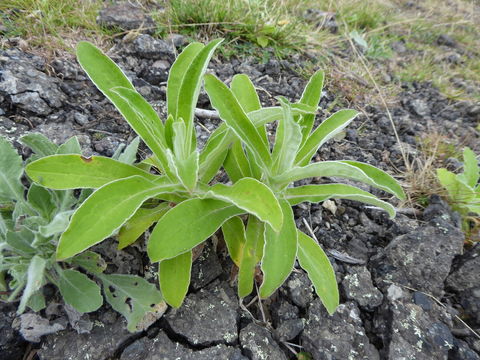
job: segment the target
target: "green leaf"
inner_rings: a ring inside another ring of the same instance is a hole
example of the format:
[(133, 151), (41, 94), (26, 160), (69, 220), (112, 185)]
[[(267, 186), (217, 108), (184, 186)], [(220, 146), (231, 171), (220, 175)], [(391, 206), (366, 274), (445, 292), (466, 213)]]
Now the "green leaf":
[(49, 140), (47, 137), (40, 133), (30, 133), (23, 136), (19, 139), (20, 143), (30, 148), (36, 154), (42, 157), (46, 156), (53, 155), (57, 152), (58, 146)]
[(31, 260), (28, 268), (27, 277), (27, 282), (21, 298), (17, 313), (20, 314), (24, 312), (30, 298), (36, 292), (43, 286), (44, 272), (47, 262), (39, 255), (35, 255)]
[(223, 165), (227, 173), (230, 180), (234, 183), (241, 179), (245, 177), (252, 177), (251, 171), (250, 167), (249, 162), (245, 153), (241, 142), (237, 140), (233, 143), (232, 147), (228, 151), (227, 156)]
[(260, 36), (262, 35), (258, 36), (257, 35), (256, 40), (257, 44), (261, 46), (263, 48), (267, 47), (269, 43), (269, 38), (265, 36)]
[(205, 88), (210, 98), (213, 107), (218, 110), (220, 117), (226, 124), (232, 130), (254, 155), (257, 162), (264, 169), (269, 169), (271, 161), (270, 154), (266, 140), (261, 136), (256, 127), (245, 113), (230, 89), (213, 75), (207, 74), (205, 77)]
[[(319, 70), (310, 78), (306, 86), (299, 102), (301, 104), (310, 105), (308, 106), (317, 107), (319, 103), (321, 98), (324, 81), (324, 72)], [(315, 118), (315, 114), (305, 114), (300, 116), (300, 118), (298, 122), (301, 127), (302, 135), (302, 147), (308, 138), (313, 127)]]
[(166, 213), (158, 222), (153, 231), (148, 242), (147, 249), (149, 258), (153, 262), (161, 261), (175, 257), (184, 253), (201, 243), (209, 237), (228, 219), (236, 215), (243, 213), (244, 211), (224, 201), (209, 199), (189, 199), (177, 205)]
[(263, 243), (264, 233), (265, 228), (263, 223), (255, 217), (249, 215), (246, 233), (246, 240), (241, 256), (238, 274), (238, 296), (242, 298), (246, 297), (252, 292), (256, 265), (258, 256), (257, 255), (258, 243)]
[[(177, 100), (177, 109), (176, 118), (181, 118), (185, 121), (186, 127), (187, 140), (192, 140), (187, 142), (186, 148), (188, 154), (196, 148), (196, 143), (195, 130), (193, 122), (195, 107), (198, 101), (198, 97), (200, 92), (202, 78), (207, 68), (209, 62), (215, 50), (224, 39), (217, 39), (212, 41), (200, 50), (188, 67), (183, 77)], [(167, 81), (167, 87), (169, 84)]]
[(61, 271), (59, 267), (59, 273), (58, 287), (65, 302), (70, 305), (78, 311), (82, 313), (91, 312), (100, 308), (103, 303), (103, 298), (100, 291), (100, 287), (86, 275), (78, 271), (69, 269)]
[[(55, 154), (81, 154), (82, 152), (80, 144), (77, 137), (75, 136), (74, 136), (70, 138), (64, 143), (59, 146)], [(48, 155), (52, 155), (54, 154), (50, 154)]]
[(43, 294), (41, 290), (39, 290), (32, 294), (32, 295), (29, 299), (27, 305), (27, 306), (35, 312), (38, 312), (44, 309), (46, 306), (45, 296)]
[(242, 258), (242, 255), (246, 240), (245, 228), (241, 217), (235, 216), (225, 222), (222, 226), (222, 231), (224, 239), (228, 249), (228, 251), (233, 262), (238, 266), (240, 266), (240, 262)]
[(31, 206), (37, 211), (39, 215), (46, 219), (50, 219), (55, 210), (56, 205), (52, 196), (52, 193), (43, 187), (35, 184), (32, 184), (29, 189), (27, 195), (27, 199)]
[(22, 226), (19, 230), (15, 231), (6, 231), (6, 243), (13, 249), (17, 252), (25, 256), (26, 257), (30, 257), (36, 253), (37, 251), (32, 245), (35, 238), (34, 233), (30, 230)]
[(118, 161), (122, 162), (129, 165), (133, 165), (136, 161), (136, 158), (140, 141), (140, 137), (136, 136), (131, 142), (123, 151), (118, 157)]
[(322, 184), (320, 185), (309, 185), (291, 188), (286, 188), (285, 197), (292, 206), (305, 202), (318, 203), (332, 198), (337, 199), (342, 199), (353, 200), (376, 206), (381, 208), (388, 212), (392, 219), (395, 215), (395, 208), (390, 204), (379, 199), (370, 193), (350, 185), (340, 184)]
[(463, 175), (465, 179), (466, 184), (473, 188), (476, 186), (480, 176), (480, 171), (477, 159), (475, 154), (470, 148), (466, 147), (463, 152), (464, 166), (464, 170)]
[(271, 189), (256, 179), (250, 178), (243, 178), (231, 186), (221, 184), (217, 184), (211, 187), (205, 196), (211, 196), (220, 200), (226, 201), (247, 212), (254, 215), (263, 221), (268, 223), (276, 231), (281, 230), (283, 219), (282, 210), (279, 203)]
[(441, 168), (437, 170), (437, 176), (441, 184), (447, 191), (449, 195), (453, 202), (462, 203), (468, 203), (472, 201), (476, 196), (474, 189), (469, 186), (465, 183), (463, 181), (459, 180), (457, 175), (445, 169)]
[(118, 237), (119, 244), (118, 245), (118, 249), (122, 249), (136, 241), (145, 231), (162, 217), (170, 208), (167, 203), (162, 203), (154, 208), (139, 208), (135, 213), (120, 229)]
[(332, 266), (328, 258), (318, 243), (309, 236), (298, 230), (298, 253), (297, 255), (300, 266), (307, 272), (309, 277), (313, 284), (317, 294), (330, 315), (332, 315), (339, 303), (339, 294), (334, 271)]
[(105, 261), (99, 254), (92, 251), (86, 251), (77, 255), (69, 261), (74, 265), (80, 266), (87, 271), (93, 274), (99, 274), (103, 273), (106, 269), (107, 265)]
[(73, 210), (67, 210), (69, 211), (64, 211), (56, 214), (52, 221), (46, 225), (39, 227), (39, 232), (42, 236), (47, 237), (57, 234), (62, 233), (67, 227), (69, 223)]
[(261, 109), (261, 104), (257, 93), (253, 84), (247, 75), (243, 74), (236, 74), (233, 78), (230, 86), (233, 93), (242, 107), (245, 113), (247, 113)]
[(265, 298), (273, 294), (274, 291), (283, 284), (291, 272), (294, 266), (297, 253), (297, 230), (292, 209), (289, 203), (285, 200), (280, 200), (280, 204), (283, 212), (284, 221), (280, 231), (276, 232), (270, 226), (266, 225), (265, 234), (265, 244), (261, 266), (263, 274), (263, 281), (260, 290), (260, 297)]
[(24, 188), (20, 180), (23, 173), (23, 164), (22, 159), (10, 143), (2, 137), (0, 137), (0, 202), (3, 200), (12, 200), (23, 201), (23, 194)]
[(159, 279), (161, 291), (166, 302), (171, 306), (176, 308), (180, 307), (187, 293), (190, 282), (192, 259), (192, 252), (188, 251), (171, 259), (161, 261), (159, 265)]
[(357, 111), (345, 109), (335, 113), (325, 120), (318, 126), (312, 134), (306, 137), (303, 145), (297, 155), (295, 161), (295, 163), (301, 166), (307, 165), (318, 150), (322, 145), (344, 129), (350, 122), (354, 120), (358, 113)]
[(68, 227), (62, 235), (57, 248), (57, 259), (62, 260), (73, 256), (100, 242), (112, 234), (131, 217), (142, 204), (146, 200), (158, 194), (175, 191), (176, 186), (168, 185), (158, 185), (147, 180), (139, 176), (133, 176), (128, 178), (117, 180), (107, 184), (95, 191), (75, 212)]
[(121, 162), (105, 157), (99, 156), (93, 156), (88, 158), (78, 155), (55, 155), (42, 158), (27, 165), (26, 172), (31, 179), (36, 182), (47, 187), (60, 190), (82, 188), (97, 188), (113, 181), (131, 176), (138, 175), (152, 181), (159, 180), (159, 177), (144, 171), (134, 166), (125, 164)]
[(302, 136), (300, 126), (296, 123), (294, 121), (292, 114), (290, 105), (281, 99), (283, 113), (283, 117), (278, 124), (276, 134), (276, 138), (272, 153), (273, 166), (272, 173), (275, 174), (280, 174), (291, 169), (294, 163), (295, 157), (302, 140)]
[(143, 330), (141, 324), (146, 318), (153, 314), (154, 316), (160, 309), (164, 311), (164, 307), (158, 305), (164, 305), (161, 294), (153, 284), (140, 277), (131, 275), (100, 275), (99, 277), (102, 281), (106, 299), (112, 307), (126, 318), (128, 323), (127, 329), (131, 332)]
[(405, 199), (405, 195), (402, 189), (395, 179), (383, 171), (370, 165), (362, 163), (350, 161), (325, 161), (323, 162), (313, 163), (307, 166), (294, 168), (287, 172), (274, 178), (274, 182), (281, 186), (285, 187), (292, 182), (307, 178), (316, 177), (341, 177), (359, 181), (391, 193), (401, 199)]
[(204, 48), (203, 44), (197, 42), (193, 42), (186, 47), (176, 59), (170, 70), (167, 85), (167, 103), (168, 115), (172, 115), (173, 119), (178, 117), (178, 104), (182, 86), (185, 77), (188, 69), (200, 51)]

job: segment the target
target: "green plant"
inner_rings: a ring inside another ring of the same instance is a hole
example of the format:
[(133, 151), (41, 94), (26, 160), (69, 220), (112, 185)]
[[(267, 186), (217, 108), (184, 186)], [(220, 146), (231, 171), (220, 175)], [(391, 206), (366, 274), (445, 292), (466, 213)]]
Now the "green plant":
[[(168, 118), (163, 122), (116, 65), (92, 44), (83, 42), (77, 46), (78, 61), (95, 84), (113, 103), (154, 154), (136, 165), (128, 165), (106, 157), (94, 156), (87, 158), (77, 155), (51, 155), (27, 165), (27, 174), (38, 183), (54, 189), (97, 188), (73, 215), (70, 224), (60, 238), (56, 254), (59, 261), (72, 257), (118, 232), (120, 248), (129, 245), (156, 222), (146, 245), (151, 262), (159, 262), (159, 281), (164, 298), (171, 306), (180, 306), (188, 290), (193, 249), (215, 233), (222, 225), (232, 259), (240, 265), (239, 294), (242, 298), (251, 291), (255, 266), (261, 258), (264, 277), (260, 296), (268, 296), (281, 285), (292, 269), (297, 253), (297, 238), (299, 246), (299, 261), (309, 274), (329, 312), (333, 312), (338, 302), (338, 292), (333, 271), (327, 258), (318, 244), (295, 228), (291, 206), (305, 200), (318, 202), (333, 197), (355, 199), (382, 207), (393, 216), (394, 210), (392, 206), (357, 188), (340, 184), (287, 188), (291, 182), (308, 177), (321, 176), (341, 176), (355, 179), (403, 197), (403, 191), (391, 176), (369, 165), (351, 161), (308, 164), (320, 145), (346, 126), (357, 114), (353, 110), (342, 110), (326, 120), (313, 132), (314, 116), (323, 84), (323, 73), (319, 72), (313, 77), (299, 103), (291, 105), (282, 99), (282, 107), (261, 108), (253, 86), (246, 76), (235, 76), (231, 90), (210, 74), (205, 77), (206, 90), (224, 122), (211, 136), (201, 152), (197, 150), (194, 126), (194, 110), (208, 61), (221, 40), (215, 40), (206, 45), (193, 43), (186, 47), (173, 64), (167, 84), (167, 98)], [(265, 123), (279, 121), (276, 143), (271, 154), (266, 134)], [(233, 181), (233, 185), (209, 184), (223, 164)], [(248, 224), (245, 230), (240, 214), (248, 214)]]
[(388, 174), (370, 165), (354, 161), (329, 161), (310, 163), (320, 146), (344, 129), (358, 114), (353, 110), (339, 110), (313, 130), (314, 114), (295, 115), (292, 111), (293, 107), (302, 105), (316, 107), (319, 102), (324, 80), (324, 73), (320, 71), (312, 76), (299, 102), (293, 105), (283, 98), (279, 98), (282, 109), (282, 117), (278, 120), (275, 142), (271, 151), (264, 125), (251, 123), (246, 113), (261, 111), (259, 99), (252, 82), (244, 75), (234, 75), (230, 89), (213, 75), (205, 75), (205, 89), (226, 127), (236, 135), (237, 141), (232, 144), (223, 166), (234, 184), (245, 178), (256, 178), (270, 188), (279, 202), (283, 213), (283, 226), (278, 232), (267, 223), (260, 223), (249, 215), (246, 231), (240, 218), (235, 217), (227, 221), (222, 228), (232, 258), (239, 268), (239, 296), (244, 297), (252, 291), (253, 285), (252, 277), (257, 263), (261, 262), (263, 280), (259, 295), (264, 298), (270, 296), (288, 277), (297, 259), (301, 267), (306, 270), (327, 310), (332, 313), (338, 303), (338, 295), (334, 273), (327, 258), (319, 244), (310, 237), (297, 229), (291, 207), (302, 202), (317, 203), (331, 198), (355, 200), (380, 207), (385, 210), (393, 217), (396, 213), (392, 206), (369, 193), (353, 186), (342, 184), (309, 185), (294, 187), (293, 182), (314, 177), (344, 177), (376, 187), (403, 199), (405, 195), (397, 182)]
[[(92, 251), (88, 251), (73, 257), (64, 262), (56, 262), (55, 251), (60, 235), (66, 228), (74, 209), (92, 192), (84, 189), (77, 198), (71, 190), (49, 190), (35, 183), (31, 184), (25, 196), (25, 188), (21, 181), (24, 170), (24, 165), (22, 159), (8, 141), (0, 136), (0, 290), (6, 294), (2, 298), (8, 301), (20, 300), (17, 313), (23, 313), (27, 307), (35, 311), (43, 309), (47, 305), (42, 290), (47, 283), (57, 286), (65, 302), (80, 312), (89, 312), (97, 310), (103, 303), (100, 287), (86, 273), (103, 283), (106, 300), (118, 311), (127, 317), (129, 330), (134, 331), (145, 316), (159, 310), (164, 303), (160, 293), (154, 286), (138, 276), (126, 275), (104, 274), (107, 265), (100, 255)], [(63, 154), (72, 154), (67, 156), (79, 156), (81, 149), (75, 136), (59, 147), (40, 134), (27, 134), (19, 140), (35, 152), (30, 159), (36, 159)], [(131, 162), (131, 153), (135, 154), (138, 144), (138, 139), (122, 152), (117, 152), (116, 157), (121, 161)]]
[(464, 220), (464, 230), (468, 231), (469, 227), (468, 215), (472, 213), (480, 217), (480, 184), (478, 183), (480, 176), (480, 168), (475, 154), (470, 148), (466, 147), (463, 152), (463, 172), (458, 175), (443, 168), (437, 169), (437, 176), (440, 183), (447, 191), (449, 200), (452, 208), (460, 213)]

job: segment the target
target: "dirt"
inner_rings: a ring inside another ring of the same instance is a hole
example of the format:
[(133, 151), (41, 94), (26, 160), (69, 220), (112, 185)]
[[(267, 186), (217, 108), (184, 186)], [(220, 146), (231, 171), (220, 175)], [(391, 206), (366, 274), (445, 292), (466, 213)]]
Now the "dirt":
[[(439, 196), (433, 196), (423, 211), (397, 215), (392, 221), (382, 212), (351, 201), (336, 201), (335, 213), (319, 204), (304, 204), (294, 208), (297, 224), (306, 232), (306, 222), (330, 256), (341, 292), (341, 304), (334, 315), (329, 316), (314, 293), (310, 282), (301, 269), (296, 269), (282, 287), (269, 299), (260, 304), (256, 300), (246, 310), (240, 306), (231, 277), (232, 264), (222, 247), (209, 243), (193, 267), (192, 286), (182, 308), (169, 311), (146, 331), (135, 334), (127, 333), (123, 319), (106, 306), (82, 319), (90, 324), (80, 335), (68, 324), (66, 310), (60, 305), (55, 313), (43, 311), (39, 314), (51, 325), (60, 324), (66, 329), (44, 336), (36, 343), (25, 342), (17, 330), (19, 320), (10, 306), (2, 304), (0, 328), (0, 359), (22, 359), (25, 354), (35, 354), (33, 358), (45, 360), (76, 359), (106, 360), (161, 359), (295, 359), (294, 352), (307, 351), (315, 360), (332, 359), (480, 359), (480, 318), (479, 246), (465, 247), (458, 217)], [(30, 154), (16, 140), (27, 132), (41, 132), (59, 144), (74, 134), (78, 136), (86, 154), (112, 155), (119, 144), (131, 141), (134, 135), (120, 115), (86, 77), (74, 61), (61, 59), (48, 64), (41, 58), (14, 48), (0, 53), (0, 134), (13, 141), (26, 157)], [(411, 160), (417, 155), (421, 138), (436, 131), (479, 151), (480, 104), (452, 101), (445, 98), (430, 83), (405, 83), (397, 105), (390, 110), (401, 143)], [(399, 176), (406, 167), (386, 109), (362, 104), (352, 104), (363, 112), (342, 136), (324, 145), (317, 155), (318, 160), (350, 159), (369, 163)], [(169, 69), (179, 49), (168, 42), (144, 34), (131, 41), (118, 41), (109, 53), (131, 79), (136, 87), (165, 119), (166, 81)], [(279, 95), (298, 101), (306, 80), (294, 70), (302, 67), (304, 59), (297, 57), (281, 61), (273, 59), (262, 65), (253, 59), (214, 60), (208, 70), (228, 83), (235, 73), (247, 73), (259, 90), (264, 106), (273, 105)], [(119, 273), (142, 273), (149, 263), (146, 257), (136, 246), (117, 252), (113, 241), (103, 244), (103, 254)], [(335, 103), (334, 83), (325, 89), (317, 122), (341, 107)], [(196, 119), (200, 147), (220, 120)], [(198, 107), (210, 109), (208, 97), (202, 92)], [(388, 198), (383, 192), (371, 190), (377, 195)], [(250, 304), (253, 295), (244, 299), (244, 304)], [(185, 43), (175, 36), (177, 46)]]

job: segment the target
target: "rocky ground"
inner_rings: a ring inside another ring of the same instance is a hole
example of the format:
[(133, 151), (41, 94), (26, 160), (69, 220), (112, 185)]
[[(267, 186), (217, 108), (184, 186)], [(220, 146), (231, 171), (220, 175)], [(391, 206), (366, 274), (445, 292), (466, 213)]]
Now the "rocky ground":
[[(241, 307), (231, 277), (232, 264), (221, 245), (209, 244), (194, 264), (190, 291), (183, 306), (177, 310), (169, 309), (161, 319), (144, 332), (132, 334), (127, 331), (123, 318), (106, 306), (95, 313), (78, 317), (69, 309), (54, 303), (38, 315), (26, 314), (16, 318), (14, 306), (0, 304), (0, 359), (78, 360), (230, 359), (235, 360), (295, 359), (295, 352), (308, 352), (314, 360), (339, 359), (417, 359), (480, 360), (480, 245), (465, 249), (459, 218), (439, 196), (433, 196), (427, 208), (420, 213), (400, 214), (392, 221), (383, 213), (351, 201), (335, 201), (335, 206), (303, 205), (294, 208), (298, 225), (307, 232), (307, 223), (331, 257), (341, 292), (341, 304), (333, 316), (329, 316), (314, 293), (307, 276), (298, 268), (272, 298), (260, 304), (251, 297), (244, 300), (248, 307)], [(26, 132), (40, 132), (59, 143), (74, 135), (78, 136), (85, 152), (110, 156), (119, 144), (128, 142), (135, 136), (126, 123), (107, 100), (100, 94), (74, 61), (61, 59), (50, 62), (14, 47), (0, 53), (0, 134), (14, 142)], [(400, 97), (399, 105), (390, 109), (401, 141), (409, 157), (413, 159), (417, 152), (418, 139), (437, 130), (479, 150), (480, 104), (455, 102), (443, 98), (429, 83), (407, 83)], [(405, 170), (401, 152), (386, 112), (381, 107), (359, 106), (366, 110), (345, 133), (343, 137), (326, 144), (318, 153), (318, 159), (352, 159), (369, 163), (396, 174)], [(181, 36), (172, 36), (167, 40), (157, 40), (146, 33), (131, 40), (119, 41), (108, 53), (124, 70), (137, 88), (165, 118), (165, 94), (168, 71), (184, 40)], [(261, 65), (252, 59), (212, 62), (208, 70), (227, 82), (237, 73), (247, 73), (258, 88), (264, 105), (272, 105), (279, 94), (295, 101), (299, 98), (306, 81), (294, 70), (302, 66), (302, 57), (295, 57), (288, 60), (273, 60)], [(142, 274), (148, 270), (148, 260), (139, 246), (116, 252), (112, 242), (100, 250), (117, 272)], [(213, 119), (197, 119), (197, 129), (201, 144), (220, 121)], [(331, 112), (338, 109), (328, 86), (320, 106)], [(198, 107), (209, 109), (209, 98), (202, 93)], [(330, 113), (325, 109), (318, 116), (318, 122)]]

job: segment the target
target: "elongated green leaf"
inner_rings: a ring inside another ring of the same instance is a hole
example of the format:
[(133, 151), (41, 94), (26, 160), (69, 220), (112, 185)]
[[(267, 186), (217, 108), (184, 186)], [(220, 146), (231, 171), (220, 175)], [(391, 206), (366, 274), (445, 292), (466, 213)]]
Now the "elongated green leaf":
[(29, 189), (27, 195), (27, 199), (31, 206), (37, 211), (39, 215), (46, 219), (51, 219), (51, 215), (55, 213), (54, 212), (56, 205), (53, 198), (52, 193), (43, 187), (35, 184), (32, 184)]
[(44, 272), (47, 263), (45, 259), (38, 255), (35, 255), (31, 260), (28, 268), (27, 277), (27, 282), (21, 298), (17, 313), (20, 314), (24, 312), (30, 298), (36, 292), (43, 286)]
[(178, 177), (182, 183), (188, 191), (193, 191), (197, 184), (198, 178), (199, 158), (199, 154), (197, 151), (193, 151), (187, 158), (183, 160), (177, 159), (176, 162), (176, 166)]
[(208, 191), (207, 196), (211, 196), (220, 200), (226, 201), (247, 212), (254, 215), (263, 221), (269, 223), (275, 231), (281, 230), (283, 219), (282, 210), (278, 201), (272, 191), (265, 185), (256, 179), (250, 178), (243, 178), (237, 182), (232, 186), (227, 186), (223, 184), (216, 184)]
[(149, 257), (152, 262), (156, 262), (161, 261), (175, 257), (188, 251), (208, 238), (228, 219), (236, 215), (243, 213), (244, 211), (224, 201), (209, 199), (190, 199), (179, 204), (170, 210), (159, 220), (152, 233), (148, 242), (147, 248)]
[(240, 266), (240, 262), (242, 258), (242, 255), (246, 240), (245, 228), (242, 219), (237, 216), (226, 221), (222, 226), (222, 230), (223, 234), (228, 250), (230, 256), (233, 262), (238, 266)]
[(330, 315), (332, 315), (339, 303), (339, 294), (334, 271), (332, 266), (323, 250), (317, 242), (309, 236), (298, 230), (298, 254), (297, 254), (300, 265), (307, 273), (314, 286), (316, 292)]
[(17, 152), (7, 140), (0, 136), (0, 201), (5, 200), (23, 200), (23, 192), (24, 188), (20, 180), (23, 173), (22, 159)]
[(94, 156), (88, 158), (78, 155), (55, 155), (42, 158), (27, 165), (26, 172), (31, 179), (40, 184), (54, 189), (97, 188), (115, 180), (132, 176), (137, 175), (152, 181), (158, 181), (159, 177), (144, 171), (134, 166), (123, 163), (106, 157)]
[(400, 199), (404, 199), (405, 195), (402, 189), (395, 179), (383, 171), (367, 164), (350, 161), (323, 161), (325, 162), (314, 163), (304, 167), (297, 167), (275, 178), (274, 181), (281, 186), (285, 186), (292, 182), (311, 177), (342, 177), (352, 179), (378, 188), (393, 194)]
[(246, 156), (242, 146), (241, 142), (237, 140), (232, 145), (228, 152), (227, 156), (223, 165), (228, 175), (230, 180), (234, 183), (241, 179), (245, 177), (252, 177), (249, 162)]
[(194, 42), (188, 45), (180, 54), (175, 61), (170, 70), (167, 82), (167, 103), (168, 115), (172, 115), (173, 119), (178, 117), (178, 103), (182, 85), (188, 69), (200, 51), (205, 47), (202, 43)]
[(159, 278), (162, 294), (166, 302), (171, 306), (178, 308), (180, 307), (187, 293), (190, 282), (192, 259), (192, 252), (188, 251), (171, 259), (163, 260), (159, 265)]
[(52, 142), (45, 136), (39, 133), (30, 133), (21, 137), (19, 140), (23, 145), (27, 146), (32, 149), (34, 153), (42, 157), (46, 156), (53, 155), (57, 152), (58, 146)]
[(132, 275), (102, 275), (98, 275), (103, 283), (103, 288), (106, 300), (115, 310), (119, 312), (126, 318), (128, 323), (127, 328), (130, 332), (144, 330), (144, 326), (142, 326), (142, 322), (148, 322), (149, 317), (158, 318), (158, 312), (165, 312), (165, 306), (161, 294), (154, 285), (150, 283), (143, 278)]
[(320, 124), (311, 135), (306, 138), (304, 144), (301, 148), (296, 157), (295, 164), (303, 166), (307, 165), (318, 150), (325, 142), (329, 140), (345, 128), (350, 122), (354, 120), (358, 113), (357, 111), (345, 109), (337, 112), (332, 115)]
[(464, 203), (470, 203), (476, 196), (474, 189), (469, 186), (464, 182), (458, 179), (457, 175), (445, 169), (441, 168), (437, 170), (437, 176), (441, 184), (447, 191), (449, 195), (453, 202)]
[[(324, 82), (324, 71), (317, 71), (310, 79), (305, 88), (299, 103), (307, 105), (314, 107), (318, 106), (321, 96), (323, 86)], [(306, 142), (309, 136), (314, 124), (315, 116), (314, 114), (306, 114), (299, 116), (298, 122), (301, 127), (302, 135), (302, 145)]]
[(59, 272), (58, 286), (63, 298), (65, 302), (73, 307), (78, 311), (82, 313), (96, 311), (103, 303), (103, 298), (100, 291), (100, 287), (93, 281), (84, 274), (75, 270), (68, 269)]
[(49, 237), (56, 234), (62, 233), (67, 227), (69, 223), (71, 215), (73, 214), (73, 210), (66, 211), (58, 212), (49, 224), (43, 226), (39, 226), (39, 231), (38, 231), (41, 235), (45, 237)]
[(285, 101), (281, 101), (283, 113), (283, 118), (279, 121), (276, 134), (276, 138), (272, 154), (273, 166), (272, 174), (280, 174), (292, 168), (298, 149), (302, 140), (302, 136), (300, 126), (296, 123), (294, 121), (292, 114), (290, 105)]
[(18, 253), (22, 254), (26, 257), (30, 257), (38, 251), (32, 246), (34, 239), (34, 233), (30, 230), (22, 226), (19, 230), (13, 231), (7, 230), (6, 235), (6, 243)]
[(243, 74), (236, 74), (232, 79), (231, 85), (231, 89), (243, 109), (247, 113), (257, 110), (261, 109), (260, 101), (257, 93), (253, 84), (247, 75)]
[(81, 154), (82, 152), (80, 144), (77, 137), (75, 136), (74, 136), (70, 138), (64, 143), (59, 146), (55, 154)]
[(95, 191), (76, 211), (72, 217), (70, 224), (61, 237), (57, 249), (57, 259), (60, 260), (68, 258), (77, 254), (100, 242), (112, 234), (131, 217), (142, 204), (146, 200), (160, 193), (166, 193), (174, 191), (178, 187), (171, 185), (158, 185), (147, 180), (139, 176), (133, 176), (128, 178), (117, 180), (107, 184)]
[(480, 176), (480, 171), (477, 159), (475, 154), (470, 148), (466, 147), (463, 152), (464, 166), (463, 178), (465, 179), (466, 184), (472, 188), (476, 186)]
[(193, 122), (195, 107), (198, 101), (198, 97), (200, 92), (202, 78), (205, 73), (209, 62), (215, 50), (224, 39), (216, 39), (207, 44), (196, 56), (188, 68), (183, 78), (177, 101), (177, 118), (182, 118), (186, 124), (186, 131), (188, 138), (190, 146), (186, 146), (187, 151), (188, 154), (196, 148), (196, 143), (195, 130)]
[(258, 243), (263, 243), (264, 233), (265, 228), (263, 223), (253, 216), (249, 216), (248, 221), (246, 235), (246, 241), (241, 256), (238, 274), (238, 296), (242, 298), (249, 295), (252, 292), (256, 265), (257, 263), (257, 254)]
[(136, 136), (134, 140), (132, 140), (130, 144), (129, 143), (119, 156), (117, 160), (124, 163), (129, 165), (133, 165), (136, 161), (136, 160), (138, 149), (140, 142), (140, 137)]
[(213, 107), (218, 110), (221, 119), (225, 121), (226, 125), (233, 130), (238, 137), (251, 150), (260, 166), (267, 170), (270, 166), (271, 160), (267, 142), (259, 133), (255, 126), (245, 113), (230, 89), (213, 75), (207, 74), (205, 77), (205, 88), (210, 98)]
[(154, 208), (139, 208), (135, 213), (121, 228), (119, 232), (118, 239), (119, 243), (117, 248), (122, 249), (136, 241), (144, 232), (164, 215), (170, 208), (167, 203), (162, 203)]
[(260, 290), (260, 297), (265, 298), (270, 296), (276, 289), (282, 285), (291, 272), (294, 266), (297, 253), (297, 230), (292, 209), (290, 205), (287, 201), (283, 199), (279, 201), (282, 208), (284, 220), (282, 227), (279, 232), (275, 232), (269, 225), (266, 225), (265, 232), (265, 244), (261, 266), (263, 274), (263, 281)]
[(310, 185), (291, 188), (286, 188), (285, 197), (292, 206), (304, 202), (318, 203), (332, 198), (337, 199), (342, 199), (353, 200), (376, 206), (381, 208), (388, 212), (392, 219), (395, 215), (395, 208), (390, 204), (381, 200), (369, 193), (353, 186), (342, 184), (324, 184), (320, 185)]

